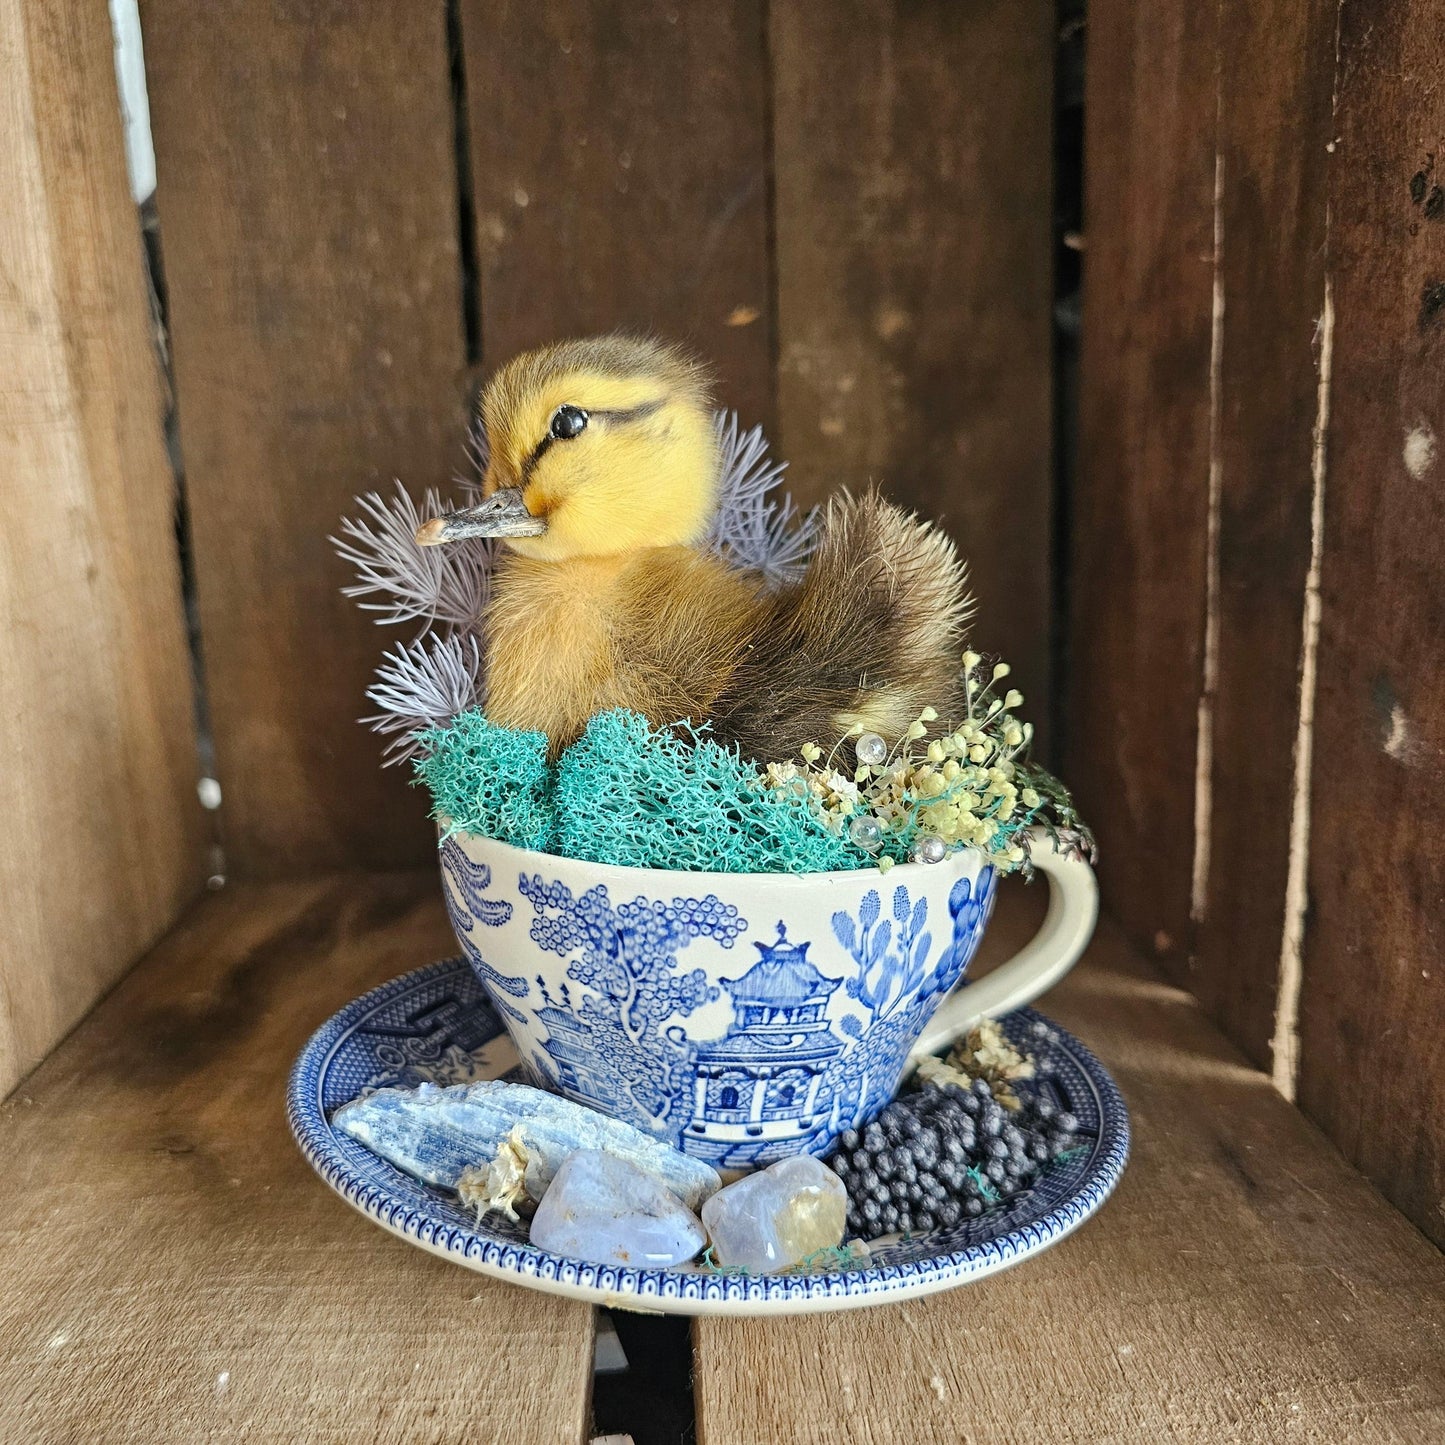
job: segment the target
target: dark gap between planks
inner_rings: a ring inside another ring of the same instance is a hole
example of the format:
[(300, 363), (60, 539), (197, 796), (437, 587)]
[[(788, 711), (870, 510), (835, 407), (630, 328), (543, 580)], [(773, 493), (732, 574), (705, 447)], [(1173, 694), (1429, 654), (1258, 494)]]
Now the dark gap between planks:
[(691, 1320), (681, 1316), (648, 1316), (619, 1311), (599, 1313), (598, 1332), (601, 1338), (610, 1320), (627, 1361), (626, 1369), (596, 1373), (593, 1384), (593, 1436), (628, 1435), (636, 1445), (693, 1445), (696, 1440), (692, 1372)]
[(1066, 752), (1071, 661), (1067, 645), (1071, 571), (1071, 512), (1077, 469), (1078, 423), (1078, 373), (1083, 255), (1084, 77), (1086, 38), (1086, 0), (1057, 0), (1056, 21), (1053, 152), (1054, 329), (1052, 353), (1053, 388), (1051, 600), (1049, 650), (1051, 680), (1049, 765), (1059, 767)]
[[(165, 413), (163, 423), (165, 445), (174, 485), (174, 533), (177, 550), (196, 730), (198, 787), (206, 780), (219, 781), (197, 595), (186, 472), (180, 433), (176, 384), (171, 359), (168, 304), (160, 221), (154, 192), (137, 207), (152, 318), (152, 333), (157, 365), (162, 375)], [(206, 838), (210, 851), (207, 870), (213, 886), (218, 886), (225, 878), (225, 856), (218, 816), (219, 804), (202, 792), (202, 800), (207, 812)]]
[(466, 364), (476, 369), (482, 360), (482, 335), (479, 262), (477, 249), (475, 201), (470, 148), (470, 114), (459, 0), (445, 0), (446, 43), (452, 106), (462, 316)]

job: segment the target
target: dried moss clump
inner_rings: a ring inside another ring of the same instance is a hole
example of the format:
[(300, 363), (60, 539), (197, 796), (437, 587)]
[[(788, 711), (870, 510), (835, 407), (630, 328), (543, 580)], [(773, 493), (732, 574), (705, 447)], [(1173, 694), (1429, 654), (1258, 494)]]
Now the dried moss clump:
[(548, 739), (544, 733), (514, 730), (488, 722), (477, 708), (460, 713), (448, 726), (423, 731), (418, 738), (420, 753), (415, 770), (434, 798), (432, 816), (445, 823), (448, 833), (467, 832), (493, 838), (519, 847), (551, 851), (556, 828), (552, 770), (547, 757)]
[(674, 731), (654, 731), (640, 714), (618, 709), (594, 716), (583, 737), (563, 754), (558, 766), (554, 798), (557, 814), (556, 851), (570, 857), (629, 866), (691, 871), (807, 873), (870, 866), (873, 860), (844, 837), (829, 830), (804, 798), (762, 785), (756, 767), (706, 735), (681, 724)]

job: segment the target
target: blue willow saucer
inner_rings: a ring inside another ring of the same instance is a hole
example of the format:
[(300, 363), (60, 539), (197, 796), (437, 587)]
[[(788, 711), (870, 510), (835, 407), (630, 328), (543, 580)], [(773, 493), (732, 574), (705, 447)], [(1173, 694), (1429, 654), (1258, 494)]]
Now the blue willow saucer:
[(431, 1081), (443, 1085), (504, 1076), (520, 1066), (517, 1053), (465, 959), (448, 959), (403, 975), (348, 1004), (313, 1035), (295, 1062), (288, 1087), (288, 1121), (304, 1154), (328, 1185), (371, 1220), (425, 1249), (495, 1278), (615, 1308), (695, 1315), (785, 1314), (895, 1302), (964, 1284), (1007, 1268), (1063, 1239), (1100, 1208), (1123, 1172), (1129, 1144), (1128, 1115), (1116, 1086), (1098, 1060), (1074, 1038), (1052, 1024), (1042, 1037), (1032, 1030), (1042, 1016), (1023, 1009), (1001, 1021), (1006, 1034), (1052, 1066), (1051, 1086), (1060, 1104), (1078, 1117), (1088, 1147), (1055, 1163), (1036, 1185), (998, 1210), (954, 1227), (873, 1247), (866, 1264), (825, 1272), (757, 1277), (720, 1273), (699, 1265), (665, 1269), (637, 1269), (588, 1263), (548, 1253), (527, 1243), (526, 1226), (491, 1214), (480, 1222), (451, 1193), (419, 1183), (330, 1126), (331, 1112), (367, 1089)]

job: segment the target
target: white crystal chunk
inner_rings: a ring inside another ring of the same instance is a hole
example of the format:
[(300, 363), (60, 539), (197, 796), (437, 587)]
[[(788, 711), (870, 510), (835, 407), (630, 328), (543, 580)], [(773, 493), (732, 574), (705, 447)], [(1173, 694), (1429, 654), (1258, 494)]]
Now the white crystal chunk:
[(793, 1266), (820, 1250), (841, 1244), (845, 1228), (847, 1200), (845, 1187), (834, 1172), (810, 1155), (786, 1159), (719, 1190), (704, 1203), (701, 1216), (719, 1266), (740, 1266), (752, 1273), (770, 1273)]
[(571, 1154), (559, 1169), (534, 1216), (530, 1233), (531, 1243), (549, 1252), (592, 1262), (636, 1267), (662, 1267), (687, 1263), (702, 1249), (705, 1237), (697, 1218), (652, 1176), (626, 1160), (599, 1150), (585, 1149)]

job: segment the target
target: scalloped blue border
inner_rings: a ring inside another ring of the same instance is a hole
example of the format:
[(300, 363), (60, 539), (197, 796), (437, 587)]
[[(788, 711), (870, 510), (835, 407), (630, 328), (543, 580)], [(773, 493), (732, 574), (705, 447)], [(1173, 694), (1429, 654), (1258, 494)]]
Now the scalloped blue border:
[[(1127, 1161), (1130, 1138), (1128, 1114), (1119, 1091), (1103, 1066), (1081, 1043), (1049, 1020), (1056, 1046), (1071, 1057), (1095, 1092), (1100, 1119), (1099, 1135), (1079, 1181), (1066, 1196), (1038, 1216), (991, 1239), (920, 1261), (874, 1264), (864, 1269), (825, 1274), (748, 1277), (691, 1271), (613, 1267), (572, 1260), (457, 1224), (443, 1214), (444, 1200), (438, 1193), (436, 1208), (419, 1207), (360, 1175), (346, 1157), (321, 1108), (322, 1089), (328, 1064), (359, 1023), (394, 994), (436, 976), (468, 967), (463, 959), (446, 959), (403, 975), (351, 1002), (320, 1027), (302, 1050), (291, 1071), (287, 1094), (287, 1119), (302, 1152), (326, 1183), (356, 1208), (387, 1229), (469, 1267), (510, 1277), (519, 1284), (590, 1293), (598, 1303), (682, 1313), (744, 1313), (855, 1307), (948, 1288), (1006, 1268), (1062, 1239), (1099, 1209), (1117, 1184)], [(1035, 1199), (1047, 1189), (1047, 1181), (1034, 1190)], [(1021, 1018), (1042, 1017), (1021, 1009)]]

